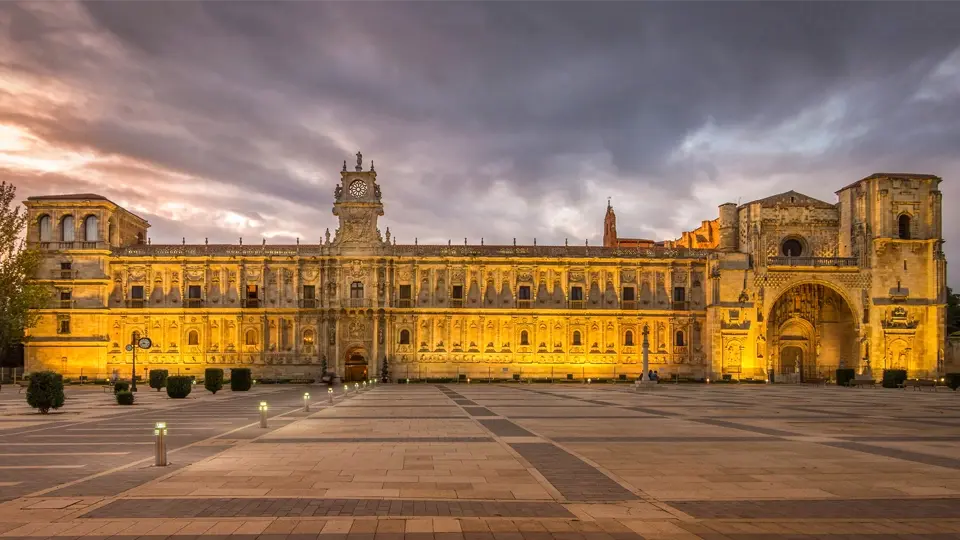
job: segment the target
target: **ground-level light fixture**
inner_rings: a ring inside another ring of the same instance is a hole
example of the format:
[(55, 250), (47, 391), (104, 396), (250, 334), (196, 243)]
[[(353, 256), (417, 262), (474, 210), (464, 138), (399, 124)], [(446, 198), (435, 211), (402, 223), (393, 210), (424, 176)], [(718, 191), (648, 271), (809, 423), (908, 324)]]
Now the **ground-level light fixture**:
[(154, 429), (155, 439), (155, 466), (168, 466), (166, 443), (167, 428), (165, 422), (157, 422)]

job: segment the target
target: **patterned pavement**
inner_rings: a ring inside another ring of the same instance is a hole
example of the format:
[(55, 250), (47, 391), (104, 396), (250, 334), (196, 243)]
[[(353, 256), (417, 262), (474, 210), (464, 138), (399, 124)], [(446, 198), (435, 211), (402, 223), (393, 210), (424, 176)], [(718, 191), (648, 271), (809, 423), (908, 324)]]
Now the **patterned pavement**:
[[(960, 538), (960, 393), (758, 385), (662, 385), (641, 393), (626, 385), (452, 384), (448, 385), (385, 385), (328, 403), (324, 386), (264, 386), (245, 393), (195, 391), (189, 399), (177, 401), (143, 390), (135, 408), (118, 407), (98, 388), (69, 388), (67, 405), (60, 414), (43, 417), (29, 413), (16, 389), (0, 391), (0, 519), (0, 538), (192, 539), (222, 537), (270, 540), (423, 538), (436, 540), (691, 538), (725, 539), (794, 538)], [(170, 428), (170, 467), (153, 467), (152, 426), (165, 420)], [(270, 403), (269, 428), (258, 428), (258, 402)], [(301, 409), (305, 390), (318, 397), (307, 413)]]

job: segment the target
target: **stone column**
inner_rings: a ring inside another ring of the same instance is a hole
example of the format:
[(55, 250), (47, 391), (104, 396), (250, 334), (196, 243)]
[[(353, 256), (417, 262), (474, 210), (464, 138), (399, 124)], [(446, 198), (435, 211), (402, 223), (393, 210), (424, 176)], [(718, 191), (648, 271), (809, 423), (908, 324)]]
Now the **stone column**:
[(648, 324), (644, 324), (642, 332), (643, 339), (642, 344), (642, 370), (641, 381), (647, 382), (651, 381), (648, 376), (649, 366), (649, 328)]

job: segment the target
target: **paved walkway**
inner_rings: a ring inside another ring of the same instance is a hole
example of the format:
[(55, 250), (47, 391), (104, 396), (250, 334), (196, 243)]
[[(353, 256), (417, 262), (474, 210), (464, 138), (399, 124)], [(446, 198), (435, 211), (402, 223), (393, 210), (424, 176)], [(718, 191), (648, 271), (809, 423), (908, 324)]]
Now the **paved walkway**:
[[(168, 400), (164, 395), (141, 391), (136, 408), (115, 407), (109, 394), (70, 388), (64, 414), (40, 418), (15, 401), (5, 387), (0, 401), (0, 538), (169, 538), (176, 540), (219, 537), (304, 540), (308, 538), (369, 540), (411, 538), (444, 540), (666, 538), (960, 538), (960, 394), (954, 392), (743, 385), (663, 385), (642, 394), (625, 385), (449, 385), (387, 385), (328, 404), (324, 386), (262, 386), (248, 393), (210, 395), (200, 388), (186, 401)], [(152, 425), (159, 419), (170, 425), (171, 467), (152, 468)], [(256, 404), (263, 399), (270, 404), (269, 428), (258, 428)], [(304, 390), (317, 396), (309, 413), (301, 410)]]

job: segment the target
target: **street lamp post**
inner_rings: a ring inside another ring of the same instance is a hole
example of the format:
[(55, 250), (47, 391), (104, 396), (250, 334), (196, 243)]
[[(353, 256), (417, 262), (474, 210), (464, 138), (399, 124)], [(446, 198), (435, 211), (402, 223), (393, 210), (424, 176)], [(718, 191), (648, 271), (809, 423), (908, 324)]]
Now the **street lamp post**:
[(131, 343), (126, 346), (126, 350), (132, 353), (132, 362), (131, 383), (130, 392), (137, 392), (136, 381), (136, 357), (137, 349), (149, 349), (152, 345), (152, 341), (147, 337), (141, 337), (139, 331), (133, 331), (131, 337)]

